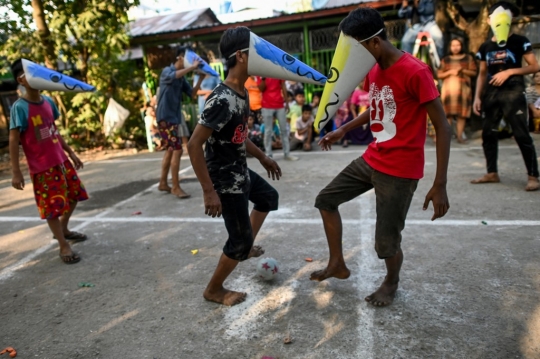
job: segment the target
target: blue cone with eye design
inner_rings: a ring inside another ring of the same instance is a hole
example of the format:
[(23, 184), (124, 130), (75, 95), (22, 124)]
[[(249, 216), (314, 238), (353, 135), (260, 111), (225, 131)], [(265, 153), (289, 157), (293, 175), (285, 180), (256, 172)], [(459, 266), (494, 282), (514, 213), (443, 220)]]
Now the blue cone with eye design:
[(194, 52), (189, 50), (186, 50), (184, 57), (184, 65), (186, 68), (192, 66), (193, 62), (197, 60), (200, 62), (199, 68), (196, 70), (210, 76), (219, 77), (219, 75), (210, 65)]
[(28, 83), (31, 87), (37, 90), (39, 90), (73, 92), (92, 92), (96, 90), (95, 87), (83, 82), (58, 72), (37, 64), (26, 59), (22, 59), (23, 70)]
[(325, 85), (327, 78), (323, 75), (299, 60), (254, 34), (255, 33), (251, 33), (250, 41), (248, 65), (248, 75), (274, 78), (318, 85)]

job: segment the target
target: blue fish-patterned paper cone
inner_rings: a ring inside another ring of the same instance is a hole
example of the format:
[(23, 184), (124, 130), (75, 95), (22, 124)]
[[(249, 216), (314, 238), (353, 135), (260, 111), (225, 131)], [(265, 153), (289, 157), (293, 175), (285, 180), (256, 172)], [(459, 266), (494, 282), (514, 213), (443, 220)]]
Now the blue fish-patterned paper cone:
[(184, 66), (187, 68), (191, 66), (192, 66), (193, 62), (197, 60), (200, 62), (199, 68), (196, 70), (210, 76), (219, 77), (219, 75), (210, 65), (194, 52), (189, 50), (186, 50), (184, 57)]
[(363, 45), (353, 38), (341, 33), (338, 42), (332, 61), (329, 76), (322, 95), (315, 121), (315, 127), (316, 131), (322, 129), (365, 77), (375, 64), (376, 60), (367, 50)]
[(26, 59), (22, 59), (23, 70), (28, 83), (31, 87), (37, 90), (73, 92), (92, 92), (96, 90), (95, 87), (71, 77), (37, 64)]
[(251, 32), (249, 52), (248, 71), (249, 75), (274, 78), (283, 80), (287, 80), (318, 85), (324, 85), (327, 79), (326, 77), (301, 61), (288, 54), (282, 50)]

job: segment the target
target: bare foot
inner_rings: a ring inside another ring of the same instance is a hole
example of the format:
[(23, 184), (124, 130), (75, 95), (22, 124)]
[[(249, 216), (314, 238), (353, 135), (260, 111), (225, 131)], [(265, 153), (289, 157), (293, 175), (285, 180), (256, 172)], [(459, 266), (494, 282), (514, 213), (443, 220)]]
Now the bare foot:
[(159, 184), (158, 189), (159, 191), (168, 192), (170, 193), (171, 191), (171, 187), (170, 187), (166, 184), (162, 185), (164, 184)]
[(330, 266), (322, 270), (314, 271), (316, 272), (311, 273), (310, 280), (319, 281), (319, 282), (332, 277), (339, 279), (346, 279), (350, 276), (350, 272), (344, 263), (342, 265), (334, 266), (330, 267)]
[(247, 295), (246, 293), (233, 291), (223, 288), (221, 290), (210, 292), (207, 287), (203, 295), (206, 300), (220, 304), (228, 306), (233, 306), (244, 302)]
[(171, 191), (172, 194), (177, 196), (177, 197), (181, 199), (185, 199), (191, 197), (191, 195), (190, 195), (185, 192), (180, 188), (173, 188)]
[(500, 177), (499, 179), (498, 173), (494, 172), (490, 173), (488, 173), (481, 177), (477, 179), (471, 181), (470, 183), (474, 184), (493, 183), (499, 183), (500, 181)]
[(535, 191), (539, 189), (540, 187), (540, 183), (538, 178), (536, 177), (530, 176), (529, 175), (527, 184), (525, 188), (526, 191)]
[(255, 245), (251, 248), (249, 255), (248, 254), (248, 258), (257, 257), (258, 257), (265, 253), (265, 251), (261, 246)]
[(383, 282), (377, 291), (366, 297), (365, 300), (372, 305), (381, 307), (390, 305), (393, 301), (395, 297), (398, 287), (398, 283), (389, 283)]

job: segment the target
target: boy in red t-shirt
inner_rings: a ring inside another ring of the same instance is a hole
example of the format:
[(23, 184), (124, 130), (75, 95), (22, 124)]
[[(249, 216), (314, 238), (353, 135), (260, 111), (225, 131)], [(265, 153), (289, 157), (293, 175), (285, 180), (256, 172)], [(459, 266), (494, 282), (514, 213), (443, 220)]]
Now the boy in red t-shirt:
[(446, 188), (451, 132), (442, 107), (429, 67), (410, 55), (395, 48), (387, 39), (383, 19), (375, 9), (360, 8), (351, 12), (340, 24), (340, 31), (360, 42), (375, 58), (377, 63), (365, 79), (364, 90), (369, 91), (370, 107), (356, 118), (322, 138), (319, 143), (323, 150), (328, 150), (348, 132), (369, 122), (375, 139), (369, 146), (363, 156), (352, 162), (318, 194), (315, 205), (320, 211), (322, 217), (330, 251), (330, 258), (327, 268), (311, 273), (311, 280), (321, 281), (331, 277), (346, 279), (350, 274), (343, 257), (342, 248), (342, 225), (338, 206), (357, 197), (371, 189), (375, 189), (377, 215), (375, 241), (375, 249), (379, 257), (385, 260), (387, 274), (379, 289), (364, 299), (373, 305), (382, 306), (391, 304), (397, 291), (403, 255), (400, 245), (402, 232), (409, 207), (419, 179), (423, 177), (424, 159), (424, 146), (426, 134), (426, 115), (430, 117), (437, 131), (437, 169), (435, 181), (425, 199), (423, 210), (427, 209), (429, 202), (433, 201), (434, 211), (432, 221), (445, 215), (449, 207)]
[[(83, 163), (76, 155), (59, 134), (54, 122), (59, 116), (58, 110), (51, 98), (41, 95), (39, 91), (29, 86), (24, 73), (21, 60), (17, 60), (11, 66), (12, 73), (18, 83), (25, 87), (26, 91), (25, 95), (15, 102), (11, 110), (10, 123), (9, 147), (13, 174), (12, 185), (15, 189), (24, 190), (24, 181), (19, 162), (19, 142), (22, 146), (26, 157), (33, 186), (35, 198), (41, 218), (46, 219), (49, 226), (60, 247), (60, 257), (65, 264), (73, 264), (80, 261), (80, 256), (73, 251), (66, 240), (83, 241), (87, 239), (87, 235), (68, 230), (69, 220), (78, 202), (88, 199), (88, 195), (75, 170), (83, 167)], [(75, 169), (64, 152), (68, 153), (75, 166)]]

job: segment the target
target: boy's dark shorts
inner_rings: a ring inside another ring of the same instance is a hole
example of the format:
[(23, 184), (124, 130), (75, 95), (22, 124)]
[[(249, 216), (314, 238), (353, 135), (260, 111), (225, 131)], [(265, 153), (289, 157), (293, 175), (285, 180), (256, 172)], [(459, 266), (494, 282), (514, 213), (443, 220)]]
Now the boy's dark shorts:
[(405, 226), (405, 221), (413, 196), (418, 184), (418, 180), (397, 177), (385, 174), (373, 169), (361, 156), (352, 162), (327, 185), (318, 195), (315, 202), (315, 207), (321, 210), (336, 211), (341, 204), (351, 200), (373, 188), (375, 189), (376, 203), (376, 218), (375, 249), (379, 258), (383, 259), (392, 257), (400, 251), (401, 233)]
[(250, 185), (248, 191), (242, 194), (231, 194), (219, 193), (222, 206), (222, 214), (229, 237), (223, 249), (224, 254), (229, 258), (235, 260), (242, 261), (247, 259), (253, 245), (254, 240), (251, 226), (249, 210), (249, 201), (254, 203), (253, 209), (262, 212), (268, 212), (277, 210), (279, 197), (278, 193), (272, 186), (256, 173), (248, 169), (250, 178)]

